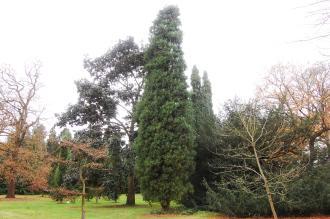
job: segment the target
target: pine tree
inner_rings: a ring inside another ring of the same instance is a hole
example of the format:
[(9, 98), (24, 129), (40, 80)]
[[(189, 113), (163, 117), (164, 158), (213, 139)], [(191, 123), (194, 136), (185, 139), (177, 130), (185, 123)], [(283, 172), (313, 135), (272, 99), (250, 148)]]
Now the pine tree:
[(190, 104), (186, 81), (184, 74), (185, 66), (181, 47), (182, 39), (182, 32), (179, 28), (180, 24), (179, 15), (179, 10), (177, 7), (169, 6), (159, 12), (158, 16), (151, 29), (150, 45), (146, 53), (146, 67), (148, 74), (146, 78), (145, 90), (138, 111), (138, 119), (139, 127), (138, 136), (136, 141), (137, 155), (137, 171), (140, 181), (141, 191), (145, 200), (160, 201), (163, 210), (169, 210), (171, 200), (180, 200), (184, 194), (188, 192), (191, 188), (189, 181), (190, 174), (194, 171), (194, 146), (193, 148), (194, 137), (190, 117)]
[(137, 45), (131, 36), (125, 40), (120, 40), (115, 46), (99, 57), (92, 59), (86, 59), (84, 65), (85, 68), (90, 74), (92, 81), (85, 80), (81, 80), (76, 83), (79, 95), (79, 99), (77, 103), (69, 107), (66, 112), (59, 117), (59, 126), (64, 126), (68, 124), (78, 126), (83, 126), (87, 127), (75, 134), (81, 143), (87, 143), (92, 142), (94, 147), (96, 148), (109, 143), (109, 139), (103, 134), (108, 129), (118, 129), (124, 133), (123, 140), (128, 140), (124, 150), (129, 154), (126, 159), (130, 163), (127, 169), (127, 205), (135, 205), (135, 173), (134, 169), (135, 163), (135, 156), (132, 149), (136, 134), (137, 124), (134, 117), (136, 106), (141, 97), (143, 89), (145, 71), (144, 68), (144, 50)]

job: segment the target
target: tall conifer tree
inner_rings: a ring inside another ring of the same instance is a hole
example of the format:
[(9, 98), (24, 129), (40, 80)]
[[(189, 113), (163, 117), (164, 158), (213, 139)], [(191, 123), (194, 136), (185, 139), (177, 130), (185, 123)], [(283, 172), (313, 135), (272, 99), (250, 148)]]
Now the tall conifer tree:
[(212, 159), (212, 154), (210, 151), (214, 144), (216, 126), (215, 125), (215, 119), (212, 108), (212, 99), (211, 84), (209, 80), (206, 72), (204, 72), (203, 77), (203, 83), (201, 83), (201, 79), (199, 75), (199, 71), (195, 65), (192, 70), (191, 79), (191, 85), (192, 89), (191, 93), (191, 97), (193, 112), (194, 129), (196, 136), (196, 153), (195, 160), (196, 166), (195, 173), (191, 177), (191, 182), (193, 186), (193, 193), (187, 195), (183, 200), (183, 204), (189, 207), (194, 207), (206, 205), (206, 188), (204, 185), (204, 179), (208, 182), (210, 181), (212, 175), (210, 171), (209, 163)]
[(173, 6), (169, 6), (160, 11), (151, 29), (150, 45), (146, 54), (146, 64), (147, 74), (144, 94), (139, 105), (138, 116), (139, 131), (136, 143), (138, 159), (137, 165), (137, 170), (140, 181), (141, 189), (144, 199), (156, 201), (160, 201), (163, 210), (169, 210), (171, 200), (180, 200), (184, 194), (188, 192), (191, 188), (189, 181), (190, 174), (194, 171), (194, 146), (193, 148), (194, 137), (191, 124), (189, 95), (187, 89), (186, 78), (184, 74), (185, 66), (181, 45), (182, 41), (182, 31), (180, 30), (179, 9)]
[(214, 120), (213, 106), (212, 101), (212, 94), (211, 83), (208, 78), (208, 75), (206, 71), (204, 71), (203, 76), (203, 83), (202, 88), (203, 98), (204, 104), (203, 102), (204, 107), (205, 107), (203, 111), (206, 115), (204, 116), (207, 116), (213, 119)]

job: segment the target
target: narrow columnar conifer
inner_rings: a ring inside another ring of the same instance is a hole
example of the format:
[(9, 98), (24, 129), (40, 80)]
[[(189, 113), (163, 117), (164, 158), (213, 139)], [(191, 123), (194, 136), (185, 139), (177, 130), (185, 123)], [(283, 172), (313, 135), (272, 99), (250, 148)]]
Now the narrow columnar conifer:
[(196, 168), (194, 173), (191, 177), (191, 183), (193, 186), (193, 192), (184, 197), (182, 201), (183, 204), (188, 207), (199, 207), (207, 205), (206, 198), (206, 191), (205, 182), (210, 183), (212, 176), (211, 169), (209, 165), (212, 159), (212, 153), (210, 152), (213, 148), (215, 136), (215, 117), (212, 108), (212, 98), (211, 85), (206, 72), (204, 72), (202, 81), (199, 72), (199, 71), (195, 65), (192, 70), (191, 79), (191, 98), (193, 113), (193, 126), (196, 138), (195, 142), (196, 146), (196, 153), (195, 160)]
[(186, 78), (184, 74), (185, 66), (181, 45), (182, 41), (182, 31), (180, 30), (179, 9), (173, 6), (169, 6), (160, 11), (151, 29), (150, 45), (146, 53), (146, 67), (147, 73), (144, 94), (138, 108), (137, 116), (139, 127), (136, 145), (138, 159), (137, 164), (137, 171), (140, 181), (141, 191), (145, 200), (160, 201), (163, 210), (169, 210), (171, 200), (180, 200), (184, 194), (191, 190), (191, 185), (189, 182), (190, 175), (194, 172), (194, 136), (191, 121), (191, 107), (187, 87)]

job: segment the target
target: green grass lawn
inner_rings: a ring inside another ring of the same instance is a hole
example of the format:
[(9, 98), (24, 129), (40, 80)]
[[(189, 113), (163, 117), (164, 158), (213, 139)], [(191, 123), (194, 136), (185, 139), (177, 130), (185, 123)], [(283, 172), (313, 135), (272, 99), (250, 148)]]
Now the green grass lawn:
[[(35, 196), (22, 196), (18, 195), (16, 200), (6, 200), (3, 195), (0, 198), (0, 219), (80, 219), (80, 201), (77, 200), (76, 203), (68, 203), (58, 204), (47, 197)], [(150, 208), (149, 204), (143, 201), (141, 196), (137, 194), (136, 201), (137, 205), (133, 207), (128, 207), (124, 205), (125, 201), (125, 196), (121, 196), (117, 203), (113, 202), (115, 201), (100, 200), (97, 205), (94, 200), (87, 202), (87, 219), (123, 219), (146, 218), (159, 218), (160, 215), (149, 214), (153, 211), (156, 211), (160, 209), (159, 204), (155, 203)], [(198, 212), (194, 214), (186, 216), (182, 215), (163, 215), (160, 217), (164, 219), (169, 218), (189, 218), (191, 219), (208, 218), (212, 217), (212, 214), (207, 212)]]

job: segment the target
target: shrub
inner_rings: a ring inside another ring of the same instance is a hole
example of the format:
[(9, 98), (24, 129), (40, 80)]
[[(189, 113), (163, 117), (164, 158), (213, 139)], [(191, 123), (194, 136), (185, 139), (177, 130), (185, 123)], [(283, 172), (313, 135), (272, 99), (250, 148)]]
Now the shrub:
[(207, 199), (209, 210), (223, 213), (230, 216), (237, 216), (241, 217), (250, 216), (260, 216), (271, 215), (271, 213), (267, 199), (267, 197), (259, 192), (253, 193), (251, 191), (245, 190), (241, 188), (226, 188), (218, 185), (215, 189), (207, 188)]
[[(330, 163), (328, 163), (308, 171), (303, 175), (294, 181), (287, 184), (287, 189), (283, 196), (274, 195), (274, 199), (276, 210), (279, 215), (301, 215), (324, 214), (330, 214)], [(267, 201), (267, 197), (260, 191), (253, 191), (232, 185), (228, 187), (220, 186), (207, 186), (207, 195), (208, 209), (214, 211), (223, 213), (232, 216), (262, 216), (271, 215), (269, 205)]]
[(62, 187), (57, 187), (59, 188), (54, 188), (49, 191), (51, 193), (49, 193), (51, 198), (59, 203), (63, 203), (63, 201), (67, 200), (73, 202), (75, 202), (75, 198), (76, 200), (77, 196), (82, 195), (79, 192), (66, 189)]
[(296, 181), (290, 184), (288, 192), (288, 203), (286, 204), (286, 208), (282, 209), (283, 213), (288, 214), (310, 215), (311, 214), (330, 214), (330, 164), (328, 164), (323, 166), (315, 168), (313, 171), (308, 172)]

